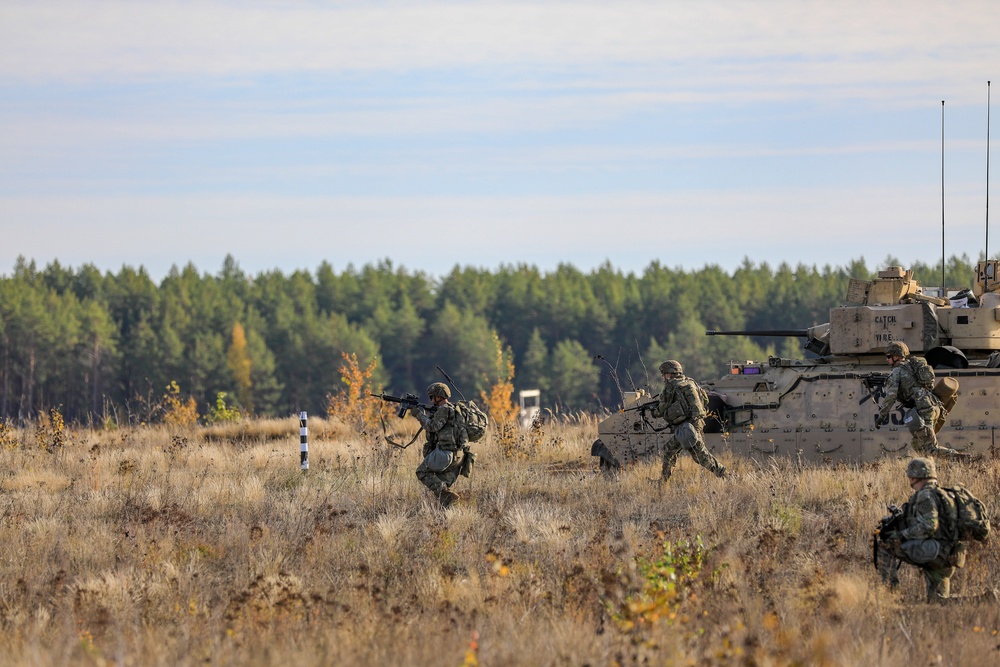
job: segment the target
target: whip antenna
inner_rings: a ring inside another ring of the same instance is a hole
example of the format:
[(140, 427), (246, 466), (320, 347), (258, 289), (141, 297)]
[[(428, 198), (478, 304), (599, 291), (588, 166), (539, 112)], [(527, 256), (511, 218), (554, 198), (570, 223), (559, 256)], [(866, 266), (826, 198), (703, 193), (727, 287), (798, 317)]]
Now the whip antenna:
[(990, 81), (987, 82), (988, 90), (987, 119), (987, 144), (986, 167), (986, 226), (985, 259), (989, 260), (988, 248), (989, 226), (989, 176), (990, 154)]
[(447, 381), (450, 386), (458, 393), (462, 400), (466, 400), (460, 389), (457, 386), (450, 376), (439, 366), (436, 366), (436, 368), (444, 377)]
[(940, 295), (943, 299), (945, 295), (945, 180), (944, 182), (945, 174), (944, 170), (945, 164), (944, 146), (945, 142), (944, 109), (946, 101), (942, 100), (941, 123), (941, 190), (942, 224), (942, 274)]

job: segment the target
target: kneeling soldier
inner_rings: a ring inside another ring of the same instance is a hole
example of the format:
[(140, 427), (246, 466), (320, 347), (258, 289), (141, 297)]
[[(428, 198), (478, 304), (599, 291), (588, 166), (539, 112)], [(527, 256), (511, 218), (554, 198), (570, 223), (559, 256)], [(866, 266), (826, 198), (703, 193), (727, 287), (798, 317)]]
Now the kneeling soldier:
[(435, 494), (443, 507), (447, 507), (460, 497), (450, 489), (457, 479), (462, 467), (464, 456), (459, 455), (468, 441), (464, 420), (458, 410), (448, 400), (451, 394), (450, 390), (446, 384), (437, 381), (428, 387), (427, 394), (434, 409), (429, 416), (419, 407), (411, 408), (411, 412), (420, 422), (426, 432), (426, 441), (423, 448), (424, 459), (416, 469), (416, 477)]
[(950, 580), (956, 568), (964, 565), (964, 551), (958, 551), (953, 555), (953, 545), (959, 544), (953, 531), (957, 530), (957, 507), (948, 495), (938, 490), (937, 472), (934, 460), (927, 458), (914, 458), (907, 464), (906, 475), (914, 493), (904, 505), (898, 519), (888, 531), (879, 535), (878, 552), (878, 568), (884, 582), (892, 586), (898, 585), (898, 569), (903, 561), (921, 569), (926, 583), (927, 602), (945, 602), (950, 596)]

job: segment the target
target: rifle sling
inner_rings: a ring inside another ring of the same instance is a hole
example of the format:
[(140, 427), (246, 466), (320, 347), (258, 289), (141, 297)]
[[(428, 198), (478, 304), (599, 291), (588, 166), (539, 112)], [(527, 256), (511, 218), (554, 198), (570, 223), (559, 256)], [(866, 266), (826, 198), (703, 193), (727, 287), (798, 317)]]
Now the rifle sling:
[(394, 441), (390, 435), (383, 415), (379, 414), (384, 437), (389, 444), (396, 448), (405, 449), (415, 442), (423, 430), (424, 430), (422, 425), (411, 439), (411, 440), (404, 445), (401, 445)]

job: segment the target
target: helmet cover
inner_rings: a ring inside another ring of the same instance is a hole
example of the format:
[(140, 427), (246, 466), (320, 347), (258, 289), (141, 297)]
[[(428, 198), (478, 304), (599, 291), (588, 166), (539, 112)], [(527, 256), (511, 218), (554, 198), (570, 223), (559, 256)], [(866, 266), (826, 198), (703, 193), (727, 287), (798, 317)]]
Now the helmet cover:
[(936, 465), (933, 459), (919, 457), (910, 460), (906, 468), (906, 477), (916, 479), (937, 479)]
[(429, 385), (426, 392), (429, 398), (437, 397), (450, 398), (451, 392), (447, 385), (441, 382), (436, 382)]

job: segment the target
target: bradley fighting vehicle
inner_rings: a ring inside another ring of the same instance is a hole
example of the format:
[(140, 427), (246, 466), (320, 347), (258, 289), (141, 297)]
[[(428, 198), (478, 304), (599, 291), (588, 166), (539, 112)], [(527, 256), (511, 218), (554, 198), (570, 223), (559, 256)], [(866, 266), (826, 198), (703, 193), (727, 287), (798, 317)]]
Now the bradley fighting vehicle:
[[(705, 436), (707, 448), (716, 453), (729, 449), (736, 454), (753, 457), (788, 457), (815, 462), (866, 462), (889, 456), (911, 456), (911, 434), (903, 422), (905, 408), (897, 404), (887, 425), (876, 429), (875, 420), (883, 397), (882, 386), (891, 370), (883, 352), (892, 341), (904, 341), (913, 354), (923, 356), (934, 369), (938, 381), (935, 390), (951, 410), (937, 426), (940, 445), (975, 454), (994, 454), (997, 448), (1000, 413), (1000, 261), (990, 260), (978, 263), (973, 289), (955, 293), (950, 300), (924, 291), (909, 272), (894, 266), (880, 272), (873, 281), (851, 279), (844, 305), (830, 309), (830, 322), (802, 330), (764, 331), (707, 331), (706, 335), (799, 336), (806, 339), (805, 348), (815, 356), (805, 359), (770, 358), (767, 362), (730, 363), (730, 374), (703, 384), (711, 397)], [(664, 420), (653, 418), (645, 408), (656, 397), (628, 391), (622, 409), (599, 424), (599, 437), (591, 449), (604, 469), (614, 469), (639, 459), (658, 456), (673, 433)]]

